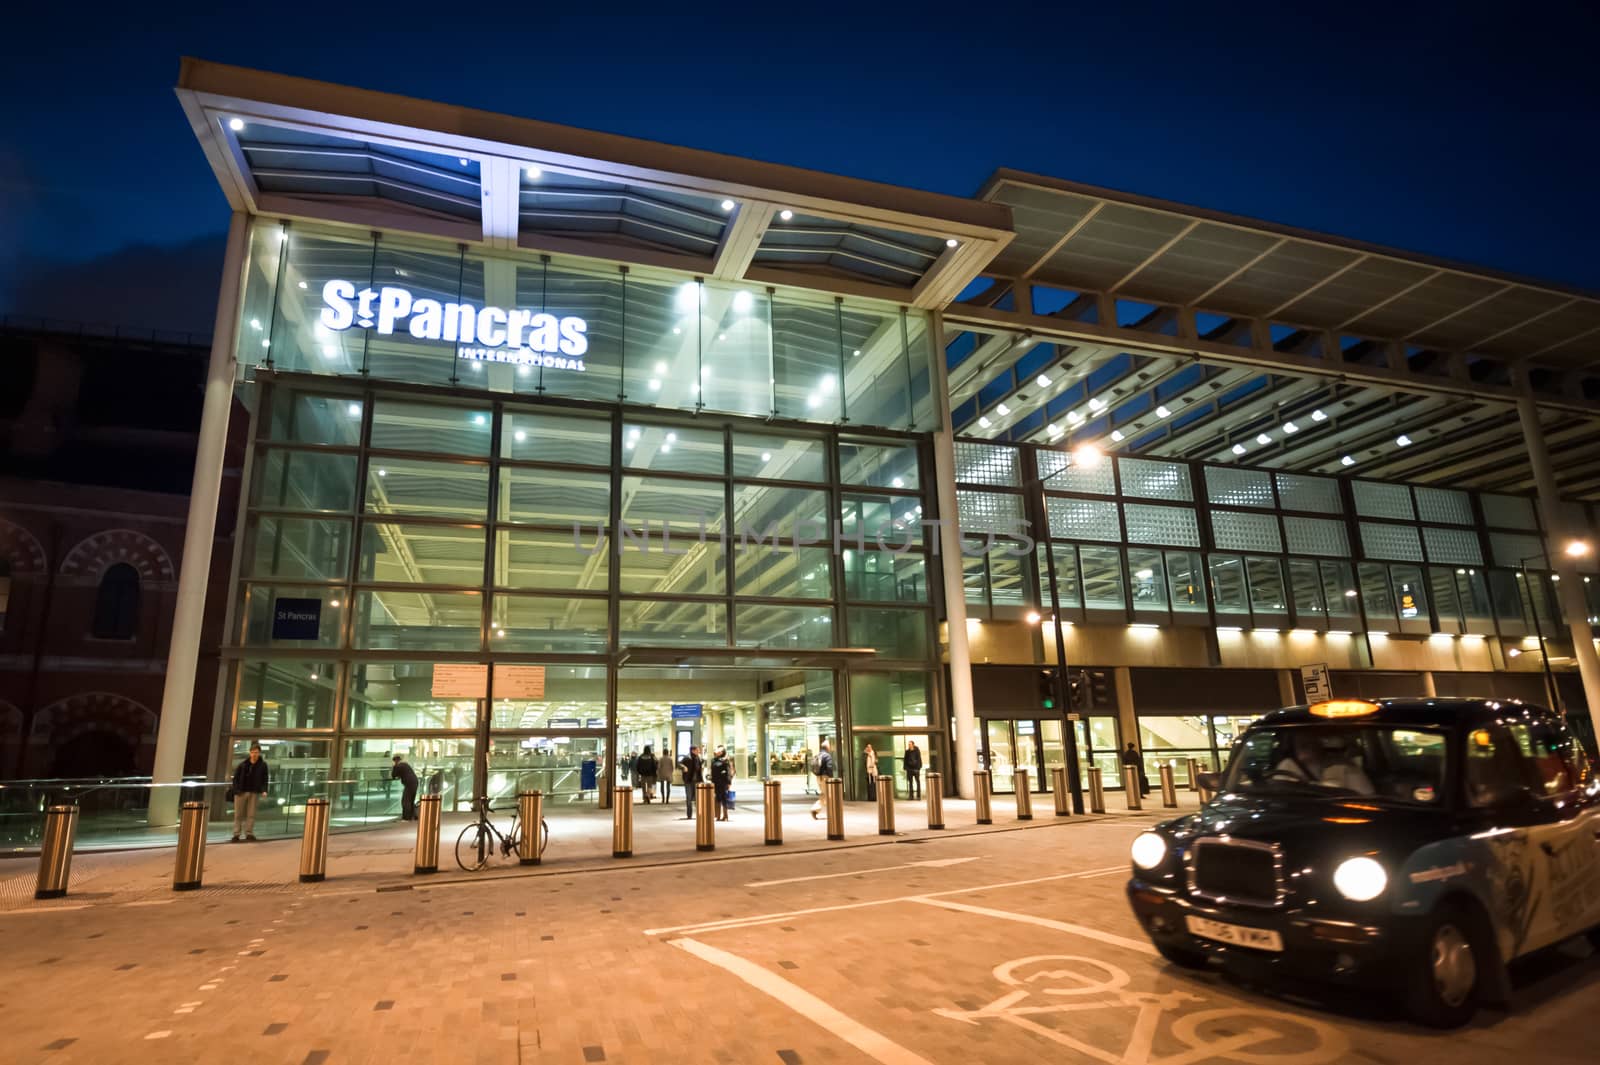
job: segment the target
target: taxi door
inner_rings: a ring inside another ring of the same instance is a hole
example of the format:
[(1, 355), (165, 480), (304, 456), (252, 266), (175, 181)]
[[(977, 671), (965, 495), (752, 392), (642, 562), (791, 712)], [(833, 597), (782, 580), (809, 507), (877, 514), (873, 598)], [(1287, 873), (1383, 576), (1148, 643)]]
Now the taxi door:
[(1600, 923), (1600, 794), (1592, 771), (1581, 749), (1558, 721), (1533, 719), (1507, 726), (1517, 745), (1532, 792), (1535, 815), (1528, 827), (1531, 911), (1524, 951), (1536, 950), (1584, 932)]

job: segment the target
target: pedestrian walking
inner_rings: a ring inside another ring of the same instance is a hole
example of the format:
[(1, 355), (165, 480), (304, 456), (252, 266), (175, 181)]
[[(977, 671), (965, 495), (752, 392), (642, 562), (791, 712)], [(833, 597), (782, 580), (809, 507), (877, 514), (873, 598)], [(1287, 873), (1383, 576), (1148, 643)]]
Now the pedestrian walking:
[(683, 784), (687, 793), (686, 808), (686, 819), (693, 819), (696, 813), (697, 797), (697, 785), (705, 781), (705, 766), (698, 746), (691, 746), (689, 752), (680, 763)]
[(660, 786), (660, 796), (663, 803), (670, 801), (672, 778), (671, 768), (674, 763), (671, 747), (668, 740), (663, 740), (661, 744), (661, 754), (657, 774), (657, 779)]
[(908, 795), (910, 799), (918, 799), (922, 798), (921, 781), (921, 775), (923, 767), (922, 753), (913, 740), (908, 742), (907, 748), (903, 757), (903, 766), (907, 777)]
[(719, 746), (716, 751), (711, 764), (711, 781), (715, 790), (715, 816), (718, 821), (729, 821), (729, 793), (734, 777), (733, 766), (723, 747)]
[(878, 759), (871, 742), (864, 744), (864, 759), (866, 772), (867, 792), (867, 800), (875, 803), (877, 799), (878, 777)]
[(232, 839), (235, 843), (240, 840), (241, 828), (247, 841), (256, 841), (254, 826), (259, 800), (267, 793), (269, 784), (269, 769), (258, 743), (251, 743), (246, 759), (239, 764), (234, 773), (232, 790), (235, 807)]
[(821, 793), (824, 782), (833, 776), (834, 764), (828, 741), (824, 739), (819, 742), (819, 749), (811, 768), (818, 779), (819, 799), (812, 805), (811, 814), (814, 820), (818, 818), (823, 806), (823, 799)]
[(1132, 741), (1129, 741), (1125, 749), (1121, 754), (1120, 759), (1123, 766), (1136, 768), (1141, 796), (1148, 796), (1151, 792), (1149, 781), (1142, 757)]
[(401, 810), (401, 819), (405, 821), (417, 820), (417, 813), (415, 803), (419, 785), (418, 777), (413, 767), (405, 761), (402, 754), (397, 753), (393, 755), (393, 765), (390, 779), (399, 779), (402, 785)]
[(636, 761), (636, 771), (644, 803), (649, 804), (652, 800), (656, 782), (656, 774), (659, 767), (651, 746), (647, 744)]

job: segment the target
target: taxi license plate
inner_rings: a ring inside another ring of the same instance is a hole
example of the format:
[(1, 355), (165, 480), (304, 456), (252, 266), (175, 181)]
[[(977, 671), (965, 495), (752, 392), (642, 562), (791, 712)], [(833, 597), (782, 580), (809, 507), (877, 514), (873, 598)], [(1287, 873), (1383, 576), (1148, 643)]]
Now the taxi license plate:
[(1187, 929), (1193, 935), (1224, 943), (1268, 951), (1281, 952), (1283, 947), (1280, 935), (1277, 931), (1221, 922), (1195, 916), (1186, 916)]

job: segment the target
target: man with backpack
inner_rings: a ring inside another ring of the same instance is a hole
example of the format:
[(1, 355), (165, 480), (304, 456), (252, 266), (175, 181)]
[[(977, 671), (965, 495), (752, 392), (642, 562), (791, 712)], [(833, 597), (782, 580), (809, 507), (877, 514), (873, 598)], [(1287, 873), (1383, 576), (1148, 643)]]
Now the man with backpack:
[(819, 797), (811, 809), (811, 814), (814, 820), (818, 819), (819, 815), (822, 810), (825, 792), (825, 782), (834, 776), (835, 767), (828, 740), (825, 738), (819, 741), (819, 748), (813, 764), (813, 770), (818, 779)]
[(711, 764), (711, 781), (714, 787), (716, 805), (715, 816), (718, 821), (729, 821), (729, 793), (733, 779), (733, 766), (726, 754), (724, 747), (718, 746)]
[(656, 783), (656, 776), (658, 769), (657, 759), (650, 745), (646, 745), (636, 761), (635, 766), (643, 796), (643, 802), (647, 804), (651, 803)]
[(680, 763), (683, 776), (683, 781), (687, 794), (686, 819), (693, 819), (696, 813), (697, 785), (705, 781), (705, 769), (704, 762), (700, 755), (698, 746), (691, 746), (689, 752)]

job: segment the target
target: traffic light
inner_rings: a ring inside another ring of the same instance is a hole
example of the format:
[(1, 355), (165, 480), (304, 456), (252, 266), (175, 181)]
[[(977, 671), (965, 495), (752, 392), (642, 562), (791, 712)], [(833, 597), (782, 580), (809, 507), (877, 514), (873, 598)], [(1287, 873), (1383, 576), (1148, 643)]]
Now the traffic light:
[(1069, 706), (1072, 711), (1080, 713), (1087, 708), (1088, 688), (1084, 675), (1085, 671), (1080, 669), (1075, 669), (1068, 672)]
[(1089, 679), (1089, 702), (1091, 707), (1098, 710), (1104, 710), (1114, 708), (1116, 704), (1115, 696), (1112, 690), (1112, 677), (1110, 672), (1105, 670), (1088, 671)]
[(1037, 675), (1037, 684), (1039, 705), (1046, 710), (1054, 710), (1056, 706), (1056, 692), (1054, 670), (1045, 669), (1039, 671)]

